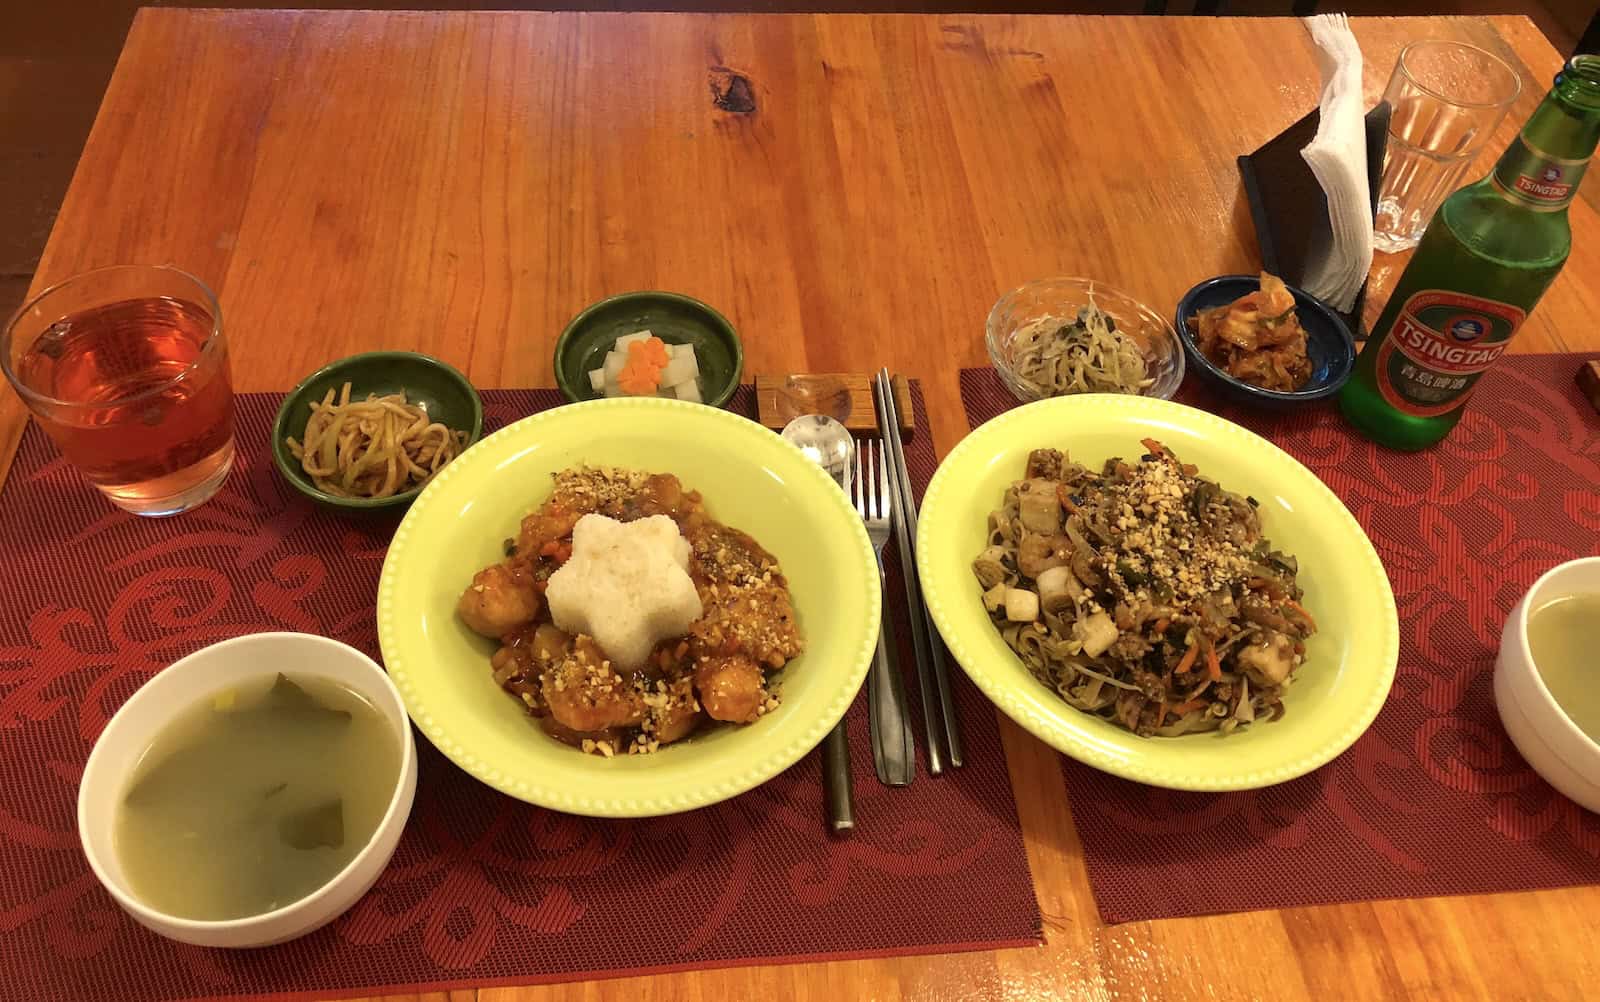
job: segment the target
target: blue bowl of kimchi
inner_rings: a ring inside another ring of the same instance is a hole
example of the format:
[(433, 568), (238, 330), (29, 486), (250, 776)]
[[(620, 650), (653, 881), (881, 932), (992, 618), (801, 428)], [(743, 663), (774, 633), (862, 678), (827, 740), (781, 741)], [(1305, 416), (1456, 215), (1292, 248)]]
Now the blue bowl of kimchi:
[(1340, 389), (1353, 371), (1356, 354), (1354, 338), (1345, 323), (1327, 304), (1294, 286), (1285, 286), (1294, 299), (1294, 312), (1306, 336), (1306, 353), (1310, 366), (1309, 377), (1294, 390), (1268, 389), (1235, 376), (1218, 365), (1201, 350), (1193, 325), (1204, 311), (1227, 306), (1262, 288), (1259, 275), (1229, 275), (1213, 278), (1192, 287), (1178, 303), (1174, 326), (1184, 346), (1190, 369), (1209, 381), (1213, 388), (1230, 400), (1254, 406), (1273, 409), (1289, 409), (1327, 399)]

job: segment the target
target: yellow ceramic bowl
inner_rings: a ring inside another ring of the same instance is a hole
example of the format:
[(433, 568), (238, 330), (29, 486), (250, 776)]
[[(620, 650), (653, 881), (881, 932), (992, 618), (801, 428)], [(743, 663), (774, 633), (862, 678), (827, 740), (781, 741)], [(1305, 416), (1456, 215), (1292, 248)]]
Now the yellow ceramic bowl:
[[(446, 467), (413, 504), (389, 548), (379, 587), (377, 618), (383, 658), (414, 722), (443, 753), (478, 779), (513, 797), (557, 810), (594, 816), (654, 816), (709, 805), (753, 788), (790, 766), (819, 743), (843, 714), (858, 690), (874, 653), (880, 613), (880, 592), (875, 560), (862, 525), (835, 484), (797, 450), (755, 423), (716, 408), (662, 399), (618, 399), (570, 405), (529, 417), (483, 440)], [(457, 597), (478, 569), (502, 559), (503, 540), (516, 534), (520, 519), (547, 497), (553, 472), (578, 464), (620, 466), (675, 474), (689, 487), (701, 491), (712, 516), (749, 533), (777, 557), (788, 579), (807, 650), (781, 673), (781, 707), (749, 727), (716, 726), (652, 755), (604, 758), (580, 753), (551, 739), (491, 677), (489, 659), (495, 644), (466, 630), (453, 614)]]
[[(1348, 748), (1373, 721), (1393, 683), (1398, 651), (1397, 614), (1386, 574), (1366, 535), (1336, 496), (1309, 470), (1261, 437), (1209, 413), (1158, 399), (1110, 395), (1083, 395), (1046, 400), (1009, 411), (975, 430), (946, 457), (930, 485), (920, 516), (918, 560), (927, 601), (947, 645), (977, 685), (1007, 714), (1047, 744), (1098, 769), (1158, 787), (1210, 791), (1256, 788), (1289, 780), (1321, 766)], [(1298, 557), (1305, 604), (1319, 622), (1319, 632), (1307, 642), (1307, 658), (1285, 695), (1286, 716), (1225, 736), (1215, 732), (1168, 738), (1143, 738), (1068, 705), (1030, 674), (1001, 638), (983, 609), (971, 562), (986, 544), (986, 519), (1011, 483), (1022, 478), (1027, 454), (1034, 447), (1057, 447), (1087, 466), (1097, 467), (1109, 456), (1138, 457), (1145, 437), (1158, 439), (1226, 488), (1260, 499), (1264, 531), (1275, 547)]]

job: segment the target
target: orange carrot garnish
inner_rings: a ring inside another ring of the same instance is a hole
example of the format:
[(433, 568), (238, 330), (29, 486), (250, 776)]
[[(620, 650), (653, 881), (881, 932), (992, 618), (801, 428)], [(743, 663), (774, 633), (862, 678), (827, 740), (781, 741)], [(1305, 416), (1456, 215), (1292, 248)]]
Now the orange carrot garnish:
[(1189, 646), (1184, 655), (1178, 663), (1175, 669), (1175, 673), (1181, 674), (1189, 671), (1191, 667), (1194, 663), (1199, 650), (1199, 642), (1197, 641)]
[(1285, 599), (1285, 604), (1299, 613), (1307, 622), (1311, 626), (1313, 630), (1317, 629), (1316, 621), (1312, 615), (1298, 602), (1292, 599)]

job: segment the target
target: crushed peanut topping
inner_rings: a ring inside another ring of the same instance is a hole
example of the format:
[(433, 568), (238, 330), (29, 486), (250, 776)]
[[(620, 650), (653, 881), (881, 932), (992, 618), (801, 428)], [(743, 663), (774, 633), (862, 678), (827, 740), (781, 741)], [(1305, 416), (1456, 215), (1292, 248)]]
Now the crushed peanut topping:
[(700, 591), (705, 614), (690, 632), (705, 648), (726, 650), (728, 646), (749, 652), (756, 661), (776, 669), (801, 652), (802, 646), (786, 582), (775, 560), (746, 534), (719, 525), (693, 541), (693, 559), (700, 572), (697, 577), (705, 582)]
[(575, 511), (608, 513), (607, 509), (617, 506), (637, 495), (649, 476), (643, 472), (618, 468), (579, 466), (560, 471), (554, 475), (554, 489), (549, 503)]
[(690, 734), (706, 719), (746, 724), (779, 708), (772, 672), (802, 652), (804, 646), (784, 577), (776, 560), (752, 538), (707, 516), (699, 494), (684, 487), (675, 476), (604, 467), (575, 467), (555, 474), (552, 495), (523, 519), (520, 535), (506, 545), (506, 565), (542, 595), (556, 569), (572, 559), (572, 527), (584, 514), (603, 514), (625, 523), (654, 515), (671, 516), (691, 546), (690, 573), (704, 610), (685, 635), (661, 641), (641, 666), (622, 668), (591, 637), (564, 633), (551, 624), (548, 612), (500, 639), (502, 645), (491, 660), (497, 682), (514, 694), (550, 733), (590, 754), (606, 757), (647, 754)]
[(1161, 582), (1172, 588), (1172, 596), (1154, 596), (1161, 603), (1187, 607), (1203, 596), (1227, 591), (1252, 576), (1254, 536), (1246, 536), (1239, 521), (1226, 516), (1226, 500), (1214, 484), (1183, 472), (1171, 455), (1142, 459), (1125, 482), (1108, 482), (1105, 488), (1120, 505), (1120, 516), (1110, 545), (1102, 549), (1101, 568), (1118, 592), (1142, 599), (1152, 599), (1149, 581)]

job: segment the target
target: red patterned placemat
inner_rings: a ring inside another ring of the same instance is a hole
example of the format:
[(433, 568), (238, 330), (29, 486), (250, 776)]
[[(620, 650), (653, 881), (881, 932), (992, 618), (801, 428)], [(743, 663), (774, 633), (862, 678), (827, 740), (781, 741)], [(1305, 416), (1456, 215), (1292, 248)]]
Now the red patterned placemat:
[[(88, 1002), (288, 992), (327, 996), (608, 977), (671, 969), (1025, 945), (1040, 940), (1040, 921), (993, 711), (956, 671), (970, 765), (941, 779), (889, 791), (873, 775), (863, 699), (849, 714), (859, 830), (848, 840), (824, 836), (819, 761), (815, 753), (764, 787), (722, 805), (664, 819), (599, 822), (530, 807), (478, 784), (418, 738), (420, 769), (415, 806), (398, 852), (374, 890), (332, 926), (291, 944), (255, 951), (204, 950), (163, 941), (126, 918), (89, 872), (75, 834), (75, 790), (88, 749), (110, 715), (143, 681), (176, 658), (219, 638), (277, 628), (324, 633), (377, 655), (372, 600), (394, 516), (353, 520), (318, 509), (280, 482), (266, 445), (278, 395), (243, 395), (238, 403), (239, 462), (220, 495), (192, 513), (153, 522), (114, 511), (70, 470), (35, 426), (28, 427), (0, 498), (0, 545), (6, 582), (0, 597), (0, 983), (27, 996)], [(484, 394), (489, 427), (562, 403), (555, 391), (492, 391)], [(925, 422), (906, 452), (920, 491), (935, 467)], [(731, 407), (751, 414), (752, 393), (745, 387)]]
[[(1212, 410), (1268, 438), (1313, 470), (1339, 495), (1369, 534), (1389, 573), (1399, 611), (1401, 646), (1396, 684), (1372, 728), (1346, 754), (1306, 777), (1260, 791), (1212, 795), (1161, 790), (1118, 779), (1062, 756), (1070, 802), (1101, 916), (1115, 922), (1371, 899), (1526, 890), (1600, 881), (1600, 818), (1579, 808), (1530, 771), (1504, 733), (1494, 707), (1490, 676), (1506, 614), (1536, 577), (1558, 562), (1600, 552), (1600, 420), (1574, 387), (1578, 355), (1509, 356), (1481, 380), (1466, 418), (1442, 445), (1415, 455), (1384, 450), (1353, 434), (1332, 405), (1286, 417), (1222, 404), (1189, 381), (1177, 400)], [(1018, 404), (990, 369), (960, 373), (963, 402), (973, 427)]]

